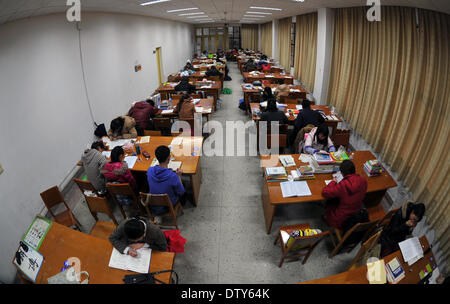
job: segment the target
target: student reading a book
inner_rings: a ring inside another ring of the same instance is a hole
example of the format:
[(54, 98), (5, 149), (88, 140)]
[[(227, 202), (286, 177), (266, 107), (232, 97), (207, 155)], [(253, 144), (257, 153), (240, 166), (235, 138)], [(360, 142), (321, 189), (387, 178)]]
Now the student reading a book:
[(129, 255), (133, 257), (137, 257), (137, 250), (143, 248), (148, 248), (159, 251), (167, 251), (167, 242), (165, 237), (159, 228), (159, 227), (142, 218), (133, 218), (124, 221), (116, 228), (110, 236), (109, 239), (111, 243), (120, 253)]
[(186, 92), (189, 94), (191, 94), (195, 91), (196, 87), (196, 86), (190, 84), (189, 82), (189, 78), (187, 76), (183, 76), (180, 82), (174, 89), (178, 92), (183, 91), (181, 92)]
[(421, 203), (414, 203), (407, 200), (402, 206), (393, 216), (388, 226), (382, 233), (380, 237), (381, 251), (381, 257), (388, 255), (393, 252), (400, 250), (398, 243), (404, 241), (408, 235), (410, 235), (416, 226), (418, 222), (420, 222), (425, 212), (425, 205)]
[(262, 95), (261, 99), (264, 103), (264, 101), (268, 101), (269, 99), (274, 97), (272, 91), (271, 87), (267, 87), (269, 86), (265, 87), (263, 92)]
[(343, 177), (343, 179), (338, 183), (335, 177), (322, 191), (322, 194), (327, 200), (324, 218), (325, 221), (328, 225), (338, 229), (342, 229), (344, 222), (353, 214), (360, 210), (363, 206), (363, 200), (367, 190), (367, 181), (356, 173), (355, 166), (351, 160), (344, 160), (340, 166), (340, 171)]
[[(168, 167), (170, 160), (170, 149), (166, 146), (159, 146), (155, 151), (155, 155), (159, 163), (159, 165), (148, 168), (147, 174), (150, 194), (168, 194), (170, 200), (173, 206), (178, 202), (185, 191), (181, 178), (183, 172), (179, 167), (175, 173)], [(157, 206), (151, 206), (150, 211), (155, 215), (167, 213), (168, 209), (167, 207)], [(162, 220), (158, 217), (155, 217), (155, 221), (159, 222)]]
[(218, 76), (222, 77), (223, 75), (222, 73), (218, 71), (215, 65), (212, 65), (205, 73), (205, 75), (209, 77), (210, 76)]
[(272, 121), (278, 122), (281, 124), (288, 124), (289, 121), (284, 112), (285, 111), (279, 111), (277, 107), (276, 100), (273, 96), (268, 99), (266, 111), (263, 112), (261, 116), (261, 121), (267, 121), (269, 125)]
[(294, 131), (291, 138), (291, 142), (294, 143), (297, 135), (300, 130), (308, 125), (313, 125), (317, 127), (325, 122), (325, 120), (319, 112), (311, 109), (311, 104), (309, 100), (305, 99), (302, 102), (302, 109), (295, 120), (294, 125), (295, 123)]
[(101, 171), (108, 162), (107, 158), (101, 152), (106, 151), (106, 147), (104, 145), (102, 141), (97, 141), (92, 144), (90, 149), (85, 150), (81, 158), (82, 163), (88, 179), (99, 193), (106, 193), (105, 179), (104, 175), (102, 175)]
[(311, 130), (311, 132), (305, 135), (305, 139), (303, 143), (304, 147), (303, 149), (306, 153), (313, 154), (321, 151), (330, 152), (335, 152), (336, 150), (332, 141), (329, 136), (329, 131), (326, 125), (323, 124)]

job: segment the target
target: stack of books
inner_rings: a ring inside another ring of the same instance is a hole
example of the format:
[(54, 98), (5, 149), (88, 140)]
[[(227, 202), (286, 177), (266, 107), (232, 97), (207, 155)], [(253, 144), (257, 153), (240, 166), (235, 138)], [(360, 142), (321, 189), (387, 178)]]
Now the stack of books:
[(300, 169), (296, 169), (291, 171), (291, 174), (294, 180), (295, 181), (306, 180), (310, 180), (315, 179), (315, 177), (312, 171), (308, 172), (301, 171)]
[(377, 176), (381, 175), (384, 170), (384, 169), (382, 166), (380, 161), (375, 159), (376, 160), (370, 160), (365, 162), (364, 165), (364, 170), (369, 177), (373, 176)]
[(348, 155), (344, 152), (331, 152), (330, 154), (332, 158), (335, 162), (340, 163), (344, 161), (349, 159)]
[(387, 276), (387, 279), (390, 284), (396, 284), (405, 277), (405, 272), (399, 261), (397, 257), (395, 257), (395, 258), (385, 265), (386, 272)]
[(313, 156), (315, 160), (316, 160), (319, 165), (326, 164), (332, 164), (335, 162), (328, 153), (314, 153)]
[(266, 180), (269, 182), (283, 181), (287, 181), (288, 180), (288, 176), (284, 167), (273, 167), (269, 168), (266, 168), (266, 172), (265, 170), (266, 176)]

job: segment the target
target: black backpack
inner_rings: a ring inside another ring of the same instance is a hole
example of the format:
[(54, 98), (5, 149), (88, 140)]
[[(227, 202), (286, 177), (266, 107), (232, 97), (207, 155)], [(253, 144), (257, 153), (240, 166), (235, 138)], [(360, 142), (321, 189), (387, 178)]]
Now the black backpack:
[(107, 136), (107, 132), (104, 124), (97, 125), (96, 123), (96, 130), (94, 131), (94, 135), (100, 138), (105, 137), (103, 136)]

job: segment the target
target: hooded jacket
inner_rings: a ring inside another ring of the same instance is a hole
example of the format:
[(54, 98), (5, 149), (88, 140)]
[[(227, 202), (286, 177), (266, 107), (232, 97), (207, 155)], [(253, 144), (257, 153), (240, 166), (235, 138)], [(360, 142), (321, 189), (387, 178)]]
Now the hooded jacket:
[(102, 155), (102, 153), (95, 149), (88, 149), (84, 151), (84, 152), (81, 158), (82, 163), (87, 176), (88, 182), (89, 180), (97, 191), (101, 191), (105, 189), (105, 178), (102, 174), (101, 171), (108, 162), (105, 156)]
[(330, 199), (337, 198), (340, 202), (336, 205), (327, 205), (325, 212), (325, 218), (328, 224), (329, 225), (336, 228), (341, 229), (344, 222), (348, 217), (361, 209), (363, 205), (363, 200), (367, 190), (367, 180), (356, 174), (349, 174), (343, 178), (343, 180), (339, 183), (332, 181), (323, 189), (322, 194), (325, 198)]
[(191, 85), (189, 82), (185, 82), (181, 81), (177, 86), (175, 86), (174, 90), (178, 92), (181, 91), (185, 91), (191, 94), (195, 91), (196, 87), (195, 85)]
[(149, 103), (145, 101), (141, 101), (134, 104), (134, 106), (129, 110), (128, 115), (129, 116), (133, 118), (139, 125), (142, 129), (147, 129), (149, 126), (149, 122), (150, 118), (154, 117), (158, 112), (158, 108), (154, 107)]
[(113, 163), (109, 162), (102, 168), (104, 169), (100, 171), (105, 177), (107, 181), (108, 182), (129, 183), (132, 188), (135, 189), (136, 187), (136, 182), (130, 170), (129, 170), (126, 162), (117, 162)]
[[(166, 194), (167, 192), (173, 206), (178, 202), (180, 196), (184, 194), (185, 190), (183, 185), (180, 179), (177, 174), (170, 169), (159, 166), (155, 166), (149, 168), (147, 172), (148, 182), (150, 191), (148, 192), (151, 194)], [(156, 206), (151, 208), (151, 211), (157, 214), (167, 212), (166, 208)]]

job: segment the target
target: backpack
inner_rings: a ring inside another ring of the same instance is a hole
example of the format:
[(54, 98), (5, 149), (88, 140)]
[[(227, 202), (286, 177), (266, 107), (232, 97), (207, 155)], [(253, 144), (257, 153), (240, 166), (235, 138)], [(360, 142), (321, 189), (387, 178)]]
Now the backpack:
[(96, 130), (94, 131), (94, 135), (100, 138), (101, 138), (105, 136), (107, 136), (107, 134), (106, 129), (104, 124), (97, 125), (96, 123)]

